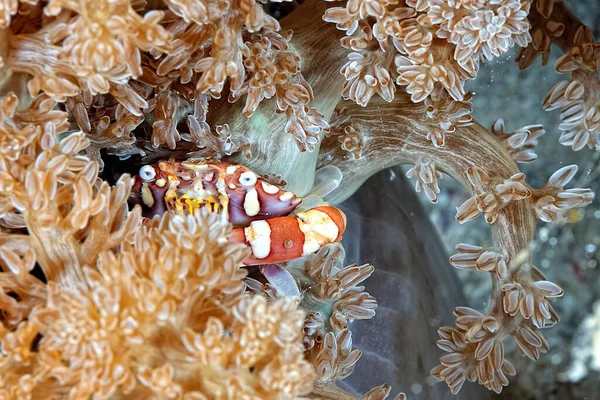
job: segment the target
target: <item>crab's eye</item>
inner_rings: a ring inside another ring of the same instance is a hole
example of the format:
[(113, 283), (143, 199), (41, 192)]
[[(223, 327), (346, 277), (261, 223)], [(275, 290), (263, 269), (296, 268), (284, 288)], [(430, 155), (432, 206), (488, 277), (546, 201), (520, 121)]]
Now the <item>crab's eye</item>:
[(239, 180), (240, 184), (245, 187), (251, 187), (255, 185), (257, 180), (256, 174), (250, 171), (246, 171), (240, 175)]
[(150, 181), (156, 177), (156, 173), (155, 169), (151, 166), (147, 165), (140, 168), (139, 175), (144, 181)]

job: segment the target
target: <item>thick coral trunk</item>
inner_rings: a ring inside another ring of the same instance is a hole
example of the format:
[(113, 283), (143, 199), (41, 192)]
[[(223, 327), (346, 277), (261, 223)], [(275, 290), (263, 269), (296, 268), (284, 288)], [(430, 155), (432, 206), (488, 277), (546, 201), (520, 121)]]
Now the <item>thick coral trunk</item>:
[[(339, 105), (345, 108), (345, 113), (351, 116), (350, 122), (364, 136), (365, 146), (359, 159), (355, 159), (342, 149), (334, 137), (323, 141), (318, 166), (334, 165), (340, 168), (344, 177), (339, 188), (324, 199), (333, 204), (343, 201), (358, 189), (366, 179), (381, 170), (395, 165), (414, 164), (420, 161), (434, 161), (436, 169), (449, 175), (461, 182), (465, 187), (470, 188), (466, 173), (469, 168), (479, 167), (492, 178), (501, 178), (506, 179), (520, 171), (502, 144), (487, 129), (476, 123), (466, 127), (458, 127), (455, 133), (447, 135), (445, 146), (435, 147), (427, 137), (428, 133), (437, 127), (426, 120), (424, 104), (413, 104), (406, 93), (397, 93), (395, 100), (391, 104), (385, 103), (380, 98), (374, 98), (367, 109), (350, 102), (344, 102)], [(532, 237), (535, 224), (535, 215), (530, 198), (510, 203), (499, 212), (498, 220), (491, 226), (497, 243), (513, 256), (526, 247)]]
[(305, 397), (307, 399), (334, 400), (360, 400), (360, 397), (355, 396), (348, 393), (342, 390), (331, 384), (327, 385), (323, 384), (315, 384), (310, 394)]
[[(339, 188), (324, 199), (336, 205), (357, 190), (366, 179), (380, 170), (396, 165), (426, 163), (458, 180), (474, 195), (482, 194), (470, 183), (467, 171), (477, 169), (489, 177), (488, 181), (503, 182), (520, 171), (503, 145), (487, 130), (477, 123), (464, 127), (457, 127), (455, 132), (446, 135), (445, 145), (436, 148), (427, 135), (439, 127), (428, 120), (425, 105), (413, 104), (406, 93), (397, 93), (392, 104), (383, 104), (382, 99), (373, 99), (368, 109), (349, 102), (342, 103), (340, 108), (345, 107), (344, 114), (352, 116), (349, 122), (353, 129), (361, 134), (364, 145), (360, 159), (356, 159), (341, 147), (336, 137), (329, 138), (323, 142), (318, 166), (335, 165), (342, 171), (343, 179)], [(467, 379), (473, 379), (472, 367), (481, 361), (479, 349), (487, 339), (501, 347), (504, 337), (518, 333), (521, 327), (531, 326), (531, 322), (518, 313), (511, 316), (506, 310), (504, 286), (519, 282), (528, 287), (540, 279), (530, 264), (531, 257), (528, 246), (533, 237), (536, 218), (532, 197), (502, 204), (491, 226), (496, 249), (504, 255), (507, 267), (506, 273), (491, 273), (493, 285), (489, 310), (476, 320), (481, 321), (493, 321), (494, 328), (486, 332), (485, 340), (480, 338), (474, 341), (470, 350), (465, 351), (465, 364), (461, 368)], [(490, 376), (480, 377), (480, 382), (493, 381), (490, 386), (496, 390), (503, 378), (494, 377), (494, 371)], [(460, 389), (461, 383), (453, 387), (453, 391)], [(457, 318), (463, 311), (458, 311)]]

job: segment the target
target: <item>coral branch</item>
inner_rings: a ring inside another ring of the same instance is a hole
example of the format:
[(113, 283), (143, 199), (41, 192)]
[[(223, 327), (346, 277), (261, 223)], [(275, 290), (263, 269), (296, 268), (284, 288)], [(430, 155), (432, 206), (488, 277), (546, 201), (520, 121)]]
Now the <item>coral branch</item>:
[[(382, 169), (398, 164), (414, 164), (425, 158), (436, 160), (436, 169), (454, 177), (466, 187), (471, 188), (467, 173), (470, 168), (479, 167), (492, 179), (507, 179), (520, 172), (510, 155), (499, 141), (484, 128), (476, 123), (465, 127), (457, 127), (455, 133), (447, 137), (445, 145), (441, 147), (432, 146), (427, 137), (432, 124), (426, 117), (425, 106), (412, 103), (406, 95), (397, 95), (395, 101), (385, 107), (378, 107), (376, 112), (365, 110), (361, 107), (348, 102), (342, 103), (352, 117), (351, 121), (366, 134), (363, 156), (358, 160), (348, 157), (334, 140), (326, 140), (323, 145), (318, 165), (334, 165), (340, 168), (344, 177), (339, 188), (326, 198), (329, 202), (336, 203), (342, 201), (348, 197), (370, 176)], [(513, 257), (526, 247), (532, 236), (535, 217), (530, 199), (511, 203), (499, 211), (497, 220), (492, 226), (498, 244)]]
[[(420, 168), (423, 159), (435, 160), (435, 170), (442, 171), (458, 180), (471, 192), (472, 197), (459, 208), (457, 218), (463, 223), (483, 213), (491, 227), (496, 250), (490, 251), (473, 246), (461, 245), (458, 255), (452, 257), (451, 262), (457, 267), (490, 272), (493, 285), (489, 310), (484, 314), (462, 307), (456, 308), (456, 328), (446, 327), (440, 329), (439, 347), (450, 353), (441, 359), (441, 364), (431, 372), (436, 378), (446, 381), (454, 393), (458, 392), (465, 380), (477, 380), (490, 389), (499, 392), (509, 383), (506, 376), (514, 374), (514, 367), (504, 358), (503, 341), (508, 336), (514, 336), (523, 354), (536, 359), (540, 351), (547, 351), (548, 347), (538, 330), (556, 323), (557, 315), (547, 301), (563, 294), (559, 287), (546, 281), (542, 273), (530, 264), (531, 255), (528, 249), (534, 231), (536, 212), (540, 214), (540, 198), (551, 197), (559, 208), (580, 207), (594, 196), (587, 189), (570, 189), (567, 193), (561, 188), (573, 175), (559, 171), (550, 180), (549, 187), (538, 192), (530, 188), (519, 171), (507, 147), (495, 136), (477, 123), (467, 126), (457, 126), (454, 132), (447, 136), (443, 146), (433, 146), (428, 137), (435, 122), (428, 119), (426, 106), (412, 103), (408, 94), (397, 94), (393, 102), (385, 107), (379, 105), (381, 100), (374, 98), (376, 112), (364, 110), (361, 106), (344, 102), (345, 112), (352, 117), (347, 121), (363, 133), (365, 146), (358, 160), (348, 156), (333, 137), (324, 141), (319, 161), (321, 166), (332, 165), (339, 167), (344, 177), (338, 189), (325, 198), (332, 203), (342, 201), (355, 191), (369, 176), (380, 170), (394, 165), (410, 163)], [(433, 179), (425, 175), (423, 182), (433, 183)], [(411, 175), (416, 175), (418, 170), (413, 168)], [(427, 196), (433, 197), (434, 191)]]

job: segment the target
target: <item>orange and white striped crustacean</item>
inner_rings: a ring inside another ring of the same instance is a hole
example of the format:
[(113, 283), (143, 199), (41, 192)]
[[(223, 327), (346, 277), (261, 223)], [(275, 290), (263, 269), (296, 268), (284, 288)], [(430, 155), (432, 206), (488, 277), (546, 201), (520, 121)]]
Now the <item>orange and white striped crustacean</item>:
[(326, 204), (290, 216), (302, 201), (294, 193), (280, 189), (243, 166), (222, 161), (189, 160), (185, 161), (165, 160), (152, 165), (143, 165), (136, 178), (129, 203), (141, 205), (145, 217), (149, 217), (170, 210), (180, 213), (192, 213), (201, 208), (207, 208), (222, 215), (235, 226), (228, 240), (249, 244), (252, 250), (251, 256), (244, 261), (245, 266), (285, 262), (316, 251), (326, 244), (340, 241), (346, 227), (346, 218), (341, 210)]

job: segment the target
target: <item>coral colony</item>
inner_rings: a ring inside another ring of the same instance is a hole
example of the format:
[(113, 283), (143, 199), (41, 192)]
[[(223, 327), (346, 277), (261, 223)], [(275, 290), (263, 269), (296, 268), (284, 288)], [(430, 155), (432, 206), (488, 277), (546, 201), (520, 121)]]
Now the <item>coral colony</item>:
[[(334, 205), (352, 195), (369, 176), (391, 165), (412, 164), (409, 174), (431, 202), (437, 202), (442, 172), (462, 182), (472, 196), (457, 210), (460, 223), (483, 217), (493, 230), (494, 249), (460, 244), (449, 262), (457, 268), (489, 272), (494, 286), (487, 312), (457, 306), (455, 327), (440, 327), (438, 346), (446, 353), (431, 373), (457, 393), (468, 379), (499, 393), (517, 371), (504, 356), (504, 342), (514, 340), (521, 354), (534, 360), (550, 349), (541, 332), (559, 321), (551, 303), (564, 292), (531, 264), (529, 246), (537, 219), (557, 222), (594, 199), (590, 189), (565, 188), (578, 169), (567, 165), (552, 175), (543, 189), (531, 188), (515, 163), (532, 163), (543, 128), (536, 124), (510, 132), (499, 119), (489, 131), (472, 119), (466, 81), (477, 77), (479, 65), (519, 46), (518, 67), (527, 69), (540, 54), (545, 65), (553, 42), (564, 53), (554, 68), (566, 77), (542, 101), (546, 110), (561, 109), (560, 142), (576, 150), (600, 147), (600, 46), (562, 0), (375, 0), (270, 2), (261, 0), (0, 0), (0, 267), (1, 328), (0, 399), (229, 399), (358, 398), (337, 388), (335, 382), (351, 374), (362, 353), (352, 347), (351, 320), (373, 318), (377, 301), (359, 285), (375, 271), (371, 264), (345, 266), (340, 240), (346, 227), (346, 217)], [(392, 388), (383, 384), (364, 394), (364, 399), (385, 400)], [(139, 162), (131, 173), (110, 174), (115, 164)]]

